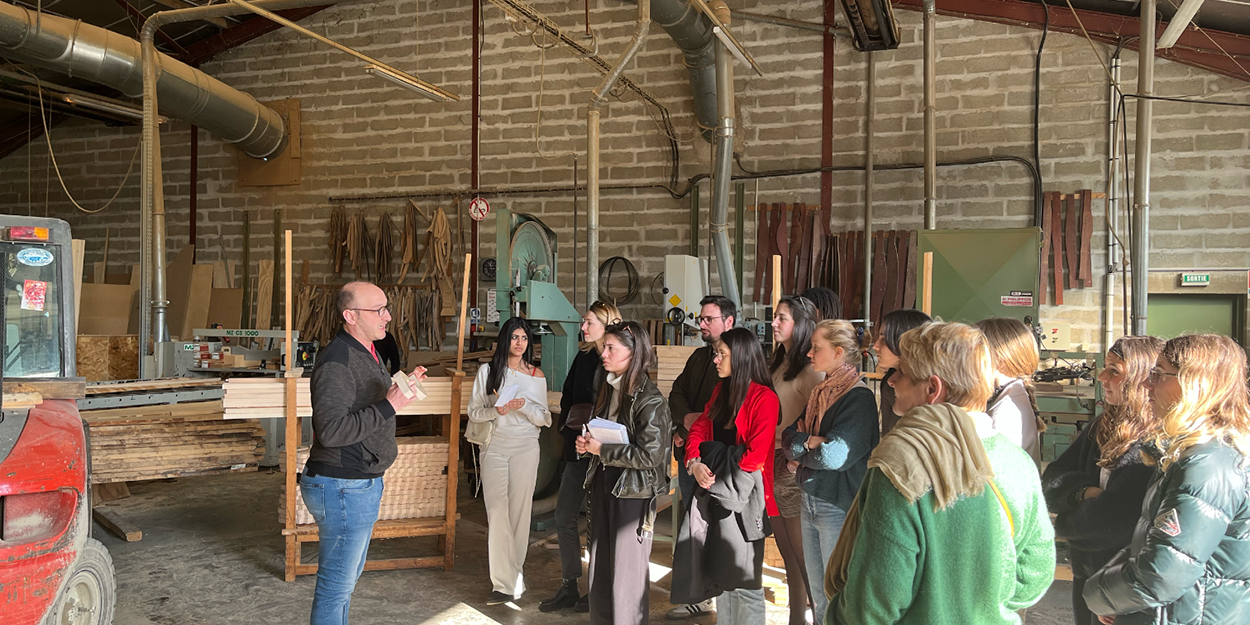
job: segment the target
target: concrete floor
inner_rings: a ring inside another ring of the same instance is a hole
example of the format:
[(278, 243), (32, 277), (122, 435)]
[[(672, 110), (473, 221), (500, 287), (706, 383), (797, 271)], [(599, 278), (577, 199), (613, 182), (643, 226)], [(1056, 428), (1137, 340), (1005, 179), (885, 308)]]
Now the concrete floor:
[[(96, 524), (94, 534), (111, 552), (119, 581), (115, 625), (307, 624), (315, 578), (301, 576), (294, 584), (282, 581), (284, 556), (277, 511), (282, 481), (281, 474), (261, 472), (131, 484), (132, 497), (111, 503), (124, 517), (140, 526), (144, 534), (140, 542), (125, 543)], [(356, 588), (351, 613), (353, 623), (484, 623), (557, 625), (588, 622), (586, 616), (568, 610), (553, 614), (540, 614), (536, 605), (559, 585), (559, 553), (534, 544), (526, 561), (526, 577), (531, 589), (515, 606), (486, 606), (484, 600), (491, 590), (487, 571), (485, 517), (480, 500), (462, 498), (455, 571), (428, 570), (365, 572)], [(1028, 612), (1028, 625), (1065, 625), (1071, 622), (1068, 582), (1056, 582), (1041, 603)], [(663, 623), (668, 604), (666, 565), (670, 563), (668, 543), (656, 542), (653, 559), (657, 566), (651, 593), (652, 621)], [(375, 542), (371, 553), (377, 555), (422, 555), (434, 552), (434, 539), (405, 539)], [(786, 609), (768, 605), (769, 625), (786, 623)], [(315, 562), (315, 546), (305, 546), (305, 560)], [(542, 542), (551, 532), (532, 534), (532, 543)], [(671, 530), (666, 521), (656, 529), (662, 534)], [(702, 617), (695, 622), (714, 623), (713, 617)]]

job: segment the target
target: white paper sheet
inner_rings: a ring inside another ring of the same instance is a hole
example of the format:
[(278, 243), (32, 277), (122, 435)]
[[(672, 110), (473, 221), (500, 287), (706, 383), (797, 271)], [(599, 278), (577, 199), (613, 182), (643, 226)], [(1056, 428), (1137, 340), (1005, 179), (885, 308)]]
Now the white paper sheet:
[(516, 398), (519, 389), (519, 385), (509, 385), (498, 390), (498, 398), (495, 404), (496, 407), (501, 407)]
[(629, 437), (626, 427), (622, 424), (610, 421), (600, 418), (593, 418), (588, 422), (587, 427), (592, 437), (604, 444), (629, 444)]

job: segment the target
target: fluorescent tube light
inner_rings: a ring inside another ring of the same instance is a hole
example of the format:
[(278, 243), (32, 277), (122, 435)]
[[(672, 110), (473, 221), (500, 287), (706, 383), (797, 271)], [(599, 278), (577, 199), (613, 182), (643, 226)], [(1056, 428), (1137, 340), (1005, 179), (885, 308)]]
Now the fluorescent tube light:
[(1172, 47), (1187, 28), (1205, 0), (1184, 0), (1169, 22), (1165, 30), (1156, 43), (1156, 49), (1166, 49)]
[(369, 65), (364, 68), (365, 73), (390, 81), (395, 84), (415, 92), (437, 102), (459, 101), (460, 97), (456, 94), (445, 90), (437, 86), (405, 73), (377, 65)]
[[(75, 94), (62, 94), (61, 99), (65, 103), (100, 112), (108, 113), (131, 119), (142, 120), (143, 116), (143, 110), (117, 103), (110, 102)], [(167, 123), (167, 118), (158, 115), (157, 120), (159, 124)]]

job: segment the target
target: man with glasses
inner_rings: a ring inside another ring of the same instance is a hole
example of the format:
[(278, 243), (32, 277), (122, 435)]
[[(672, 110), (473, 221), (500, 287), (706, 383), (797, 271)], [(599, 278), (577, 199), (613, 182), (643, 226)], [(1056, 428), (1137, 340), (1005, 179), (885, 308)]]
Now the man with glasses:
[[(701, 337), (707, 344), (696, 350), (689, 358), (682, 372), (674, 382), (669, 398), (669, 406), (675, 431), (673, 435), (673, 454), (678, 464), (678, 477), (683, 506), (688, 507), (693, 495), (695, 480), (686, 469), (684, 460), (685, 452), (684, 443), (689, 434), (689, 428), (702, 413), (720, 379), (713, 361), (722, 333), (735, 327), (736, 315), (736, 306), (732, 300), (720, 295), (710, 295), (701, 300), (701, 311), (697, 319)], [(677, 606), (667, 613), (668, 619), (685, 619), (714, 612), (712, 599), (701, 603)]]
[[(319, 352), (311, 381), (312, 421), (315, 436), (307, 463), (298, 479), (304, 501), (319, 528), (318, 572), (311, 617), (311, 625), (346, 625), (352, 592), (363, 569), (370, 538), (378, 516), (383, 490), (383, 474), (397, 458), (395, 414), (411, 402), (393, 381), (374, 348), (374, 342), (384, 337), (391, 317), (385, 292), (368, 282), (351, 282), (340, 289), (336, 304), (344, 326), (335, 338)], [(418, 367), (412, 372), (418, 381), (425, 377), (425, 367)]]

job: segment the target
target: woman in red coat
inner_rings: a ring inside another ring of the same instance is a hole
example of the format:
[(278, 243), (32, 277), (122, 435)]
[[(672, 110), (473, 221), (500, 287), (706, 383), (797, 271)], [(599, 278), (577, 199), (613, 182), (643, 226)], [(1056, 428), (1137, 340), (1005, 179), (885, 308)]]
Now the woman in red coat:
[[(701, 461), (700, 443), (713, 441), (722, 443), (736, 457), (741, 452), (737, 470), (745, 474), (758, 473), (762, 479), (764, 506), (768, 516), (779, 515), (773, 499), (773, 472), (775, 428), (780, 414), (780, 406), (764, 356), (755, 335), (746, 329), (738, 328), (723, 333), (714, 358), (721, 381), (701, 416), (692, 425), (686, 448), (687, 467), (702, 489), (713, 489), (718, 475)], [(721, 594), (717, 604), (719, 624), (738, 625), (754, 625), (765, 622), (764, 594), (762, 587), (762, 563), (764, 540), (760, 538), (745, 547), (754, 551), (753, 580)], [(767, 520), (759, 519), (763, 529), (767, 533)]]

